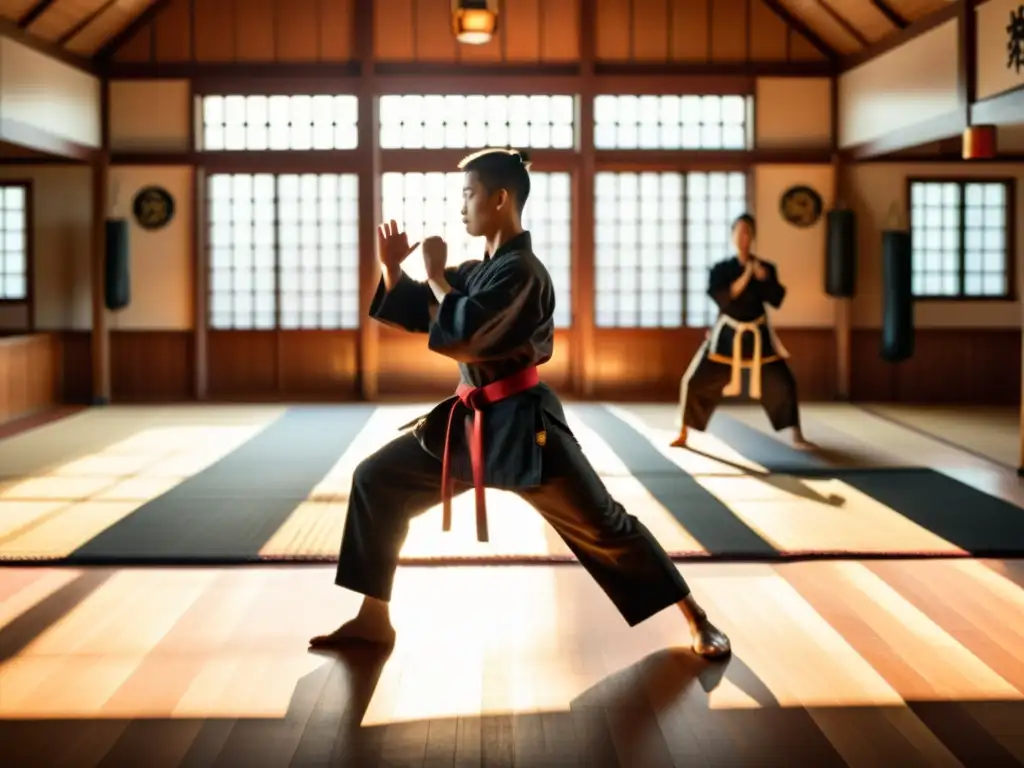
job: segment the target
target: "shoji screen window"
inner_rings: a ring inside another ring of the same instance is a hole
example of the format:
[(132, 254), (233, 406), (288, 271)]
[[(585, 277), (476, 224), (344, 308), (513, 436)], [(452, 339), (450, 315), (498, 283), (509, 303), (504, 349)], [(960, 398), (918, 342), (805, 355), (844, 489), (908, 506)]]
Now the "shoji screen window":
[(380, 97), (380, 144), (382, 149), (476, 149), (488, 146), (528, 149), (572, 149), (575, 145), (574, 125), (575, 103), (572, 95), (384, 95)]
[[(461, 218), (462, 193), (465, 174), (459, 172), (411, 173), (384, 173), (382, 181), (382, 208), (384, 220), (394, 220), (403, 226), (411, 244), (431, 235), (440, 235), (448, 243), (448, 266), (456, 266), (469, 259), (482, 259), (486, 253), (484, 239), (469, 237)], [(524, 211), (523, 226), (531, 231), (535, 253), (548, 269), (555, 287), (556, 299), (555, 327), (568, 327), (571, 317), (571, 186), (569, 173), (531, 173), (531, 194)], [(426, 280), (421, 250), (417, 249), (402, 266), (404, 270), (413, 280)]]
[(358, 204), (357, 177), (353, 174), (212, 174), (208, 181), (210, 327), (216, 329), (349, 329), (358, 327)]
[(1014, 186), (1010, 181), (921, 179), (910, 182), (910, 223), (912, 243), (912, 291), (917, 298), (975, 299), (980, 298), (1006, 299), (1012, 294), (1010, 282), (1012, 196)]
[(202, 151), (265, 151), (347, 150), (356, 149), (358, 142), (357, 122), (358, 112), (358, 98), (353, 95), (209, 95), (203, 97), (202, 108), (203, 116)]
[(29, 268), (28, 249), (28, 185), (23, 183), (0, 184), (0, 301), (23, 302), (28, 299), (28, 272)]
[(599, 327), (656, 327), (705, 326), (712, 321), (717, 311), (706, 292), (709, 267), (731, 254), (729, 223), (746, 208), (746, 179), (743, 173), (601, 172), (596, 177), (595, 223), (596, 323)]
[(598, 95), (594, 102), (594, 141), (596, 150), (742, 150), (751, 147), (749, 125), (750, 97), (734, 95)]

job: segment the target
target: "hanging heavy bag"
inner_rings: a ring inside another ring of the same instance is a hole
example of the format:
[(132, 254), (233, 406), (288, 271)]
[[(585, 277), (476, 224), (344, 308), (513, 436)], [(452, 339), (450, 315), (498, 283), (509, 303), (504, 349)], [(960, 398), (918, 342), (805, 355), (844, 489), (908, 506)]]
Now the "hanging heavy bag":
[(825, 293), (834, 298), (851, 298), (855, 296), (857, 263), (856, 220), (854, 212), (848, 209), (833, 209), (827, 213), (827, 240), (825, 282)]
[(115, 311), (126, 308), (130, 302), (129, 229), (127, 219), (109, 219), (105, 221), (106, 239), (104, 274), (105, 278), (104, 291), (104, 301), (108, 310)]
[(915, 343), (914, 334), (912, 279), (912, 250), (910, 232), (887, 230), (882, 233), (882, 259), (883, 293), (881, 357), (890, 362), (900, 362), (913, 357)]

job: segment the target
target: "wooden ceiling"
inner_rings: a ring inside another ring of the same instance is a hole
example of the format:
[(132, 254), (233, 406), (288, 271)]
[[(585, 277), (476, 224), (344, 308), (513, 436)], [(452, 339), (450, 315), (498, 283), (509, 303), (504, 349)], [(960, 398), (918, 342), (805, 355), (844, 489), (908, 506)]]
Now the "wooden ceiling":
[[(165, 4), (160, 0), (0, 0), (0, 15), (33, 38), (85, 58), (96, 58), (129, 27), (159, 9), (150, 7)], [(779, 15), (818, 38), (824, 45), (839, 55), (853, 54), (922, 18), (949, 5), (952, 0), (774, 0), (766, 3)]]

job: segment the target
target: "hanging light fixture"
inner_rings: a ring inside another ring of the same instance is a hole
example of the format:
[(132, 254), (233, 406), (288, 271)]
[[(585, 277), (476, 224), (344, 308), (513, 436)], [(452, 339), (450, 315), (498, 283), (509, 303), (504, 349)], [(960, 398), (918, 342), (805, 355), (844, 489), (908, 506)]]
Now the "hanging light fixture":
[(497, 0), (452, 0), (452, 26), (455, 37), (460, 42), (465, 44), (480, 45), (489, 42), (497, 31), (498, 21)]

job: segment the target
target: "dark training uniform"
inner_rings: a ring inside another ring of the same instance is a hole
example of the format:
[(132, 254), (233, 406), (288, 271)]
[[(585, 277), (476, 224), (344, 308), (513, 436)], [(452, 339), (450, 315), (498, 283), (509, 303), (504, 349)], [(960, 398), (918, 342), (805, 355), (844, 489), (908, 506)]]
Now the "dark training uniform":
[(483, 387), (518, 378), (530, 383), (530, 372), (551, 358), (553, 342), (554, 291), (547, 270), (532, 252), (530, 235), (526, 231), (499, 248), (493, 256), (445, 270), (452, 290), (438, 307), (429, 286), (405, 276), (388, 293), (382, 280), (371, 303), (370, 316), (384, 323), (428, 335), (429, 349), (458, 361), (462, 382), (459, 395), (443, 401), (405, 433), (362, 461), (355, 470), (336, 578), (338, 586), (384, 601), (390, 600), (394, 575), (410, 519), (442, 500), (442, 471), (447, 439), (450, 453), (450, 471), (455, 495), (473, 488), (471, 454), (472, 425), (480, 423), (485, 454), (481, 463), (482, 485), (516, 492), (543, 515), (613, 602), (629, 625), (635, 625), (688, 596), (689, 588), (668, 556), (646, 527), (611, 497), (568, 427), (561, 403), (551, 389), (541, 382), (488, 404), (474, 399)]
[(799, 426), (799, 419), (796, 381), (785, 359), (789, 355), (777, 337), (766, 315), (765, 304), (778, 309), (787, 291), (778, 281), (777, 269), (772, 263), (759, 260), (767, 273), (764, 281), (752, 276), (743, 292), (734, 299), (730, 297), (730, 286), (743, 274), (744, 266), (737, 257), (717, 262), (711, 269), (708, 292), (720, 309), (720, 315), (682, 378), (680, 390), (680, 402), (685, 427), (704, 431), (722, 397), (741, 395), (742, 387), (741, 370), (750, 370), (750, 397), (761, 402), (775, 430)]

